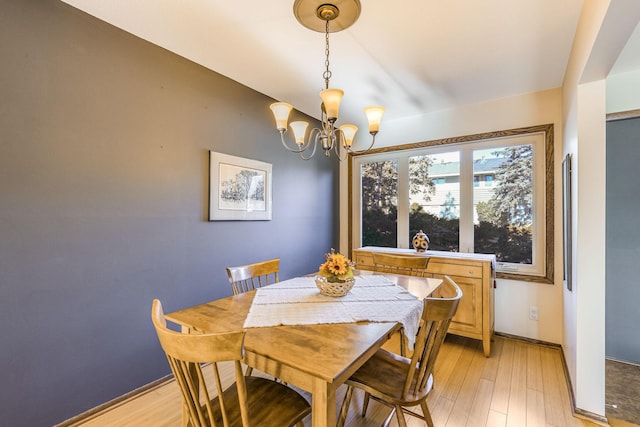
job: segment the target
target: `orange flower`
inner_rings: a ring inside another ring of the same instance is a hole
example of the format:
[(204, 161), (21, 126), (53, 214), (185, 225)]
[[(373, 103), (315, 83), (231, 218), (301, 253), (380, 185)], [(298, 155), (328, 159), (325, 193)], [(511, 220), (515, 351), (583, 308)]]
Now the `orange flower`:
[(319, 275), (323, 276), (330, 280), (337, 280), (341, 281), (353, 277), (353, 263), (348, 258), (343, 255), (338, 253), (332, 248), (330, 253), (325, 254), (325, 262), (319, 266)]

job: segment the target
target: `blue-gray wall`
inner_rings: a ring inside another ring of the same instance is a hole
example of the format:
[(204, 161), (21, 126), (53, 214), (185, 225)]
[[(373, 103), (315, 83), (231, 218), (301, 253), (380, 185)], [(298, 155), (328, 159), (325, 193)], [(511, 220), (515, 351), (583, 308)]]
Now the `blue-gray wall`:
[(638, 267), (640, 258), (640, 118), (608, 122), (607, 124), (606, 175), (606, 350), (606, 356), (615, 359), (640, 364), (640, 313), (638, 306), (640, 299), (640, 276)]
[[(280, 256), (282, 279), (316, 270), (324, 253), (338, 242), (336, 161), (320, 156), (307, 163), (282, 149), (268, 106), (269, 98), (111, 26), (56, 0), (0, 0), (0, 317), (3, 332), (0, 347), (0, 426), (47, 426), (61, 421), (166, 375), (170, 371), (150, 324), (151, 299), (160, 298), (168, 312), (231, 294), (224, 267)], [(273, 221), (207, 222), (209, 149), (273, 164)]]

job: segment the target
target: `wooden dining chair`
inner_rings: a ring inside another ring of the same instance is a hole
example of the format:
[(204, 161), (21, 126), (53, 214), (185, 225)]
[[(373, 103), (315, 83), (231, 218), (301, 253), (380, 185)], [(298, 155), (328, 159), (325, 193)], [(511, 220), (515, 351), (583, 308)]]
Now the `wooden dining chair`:
[[(278, 278), (280, 259), (278, 258), (273, 259), (245, 265), (226, 268), (228, 278), (232, 288), (233, 294), (236, 295), (265, 286), (279, 282), (279, 276)], [(253, 370), (251, 367), (247, 367), (246, 375), (250, 376)]]
[[(344, 426), (354, 387), (365, 391), (362, 416), (365, 416), (370, 397), (393, 408), (384, 425), (388, 425), (395, 413), (400, 427), (406, 427), (405, 413), (423, 419), (429, 427), (434, 426), (426, 401), (428, 395), (434, 385), (433, 374), (434, 364), (446, 334), (451, 318), (455, 315), (462, 293), (457, 284), (446, 275), (438, 293), (442, 297), (429, 297), (424, 300), (423, 312), (413, 354), (411, 359), (380, 349), (346, 381), (347, 389), (338, 420), (338, 427)], [(418, 405), (422, 408), (422, 415), (408, 408)]]
[[(294, 426), (304, 427), (303, 419), (311, 412), (311, 406), (300, 394), (293, 389), (269, 379), (257, 377), (247, 377), (243, 375), (241, 361), (243, 357), (245, 331), (217, 334), (190, 334), (178, 332), (168, 329), (160, 300), (154, 299), (152, 306), (152, 320), (162, 347), (166, 355), (177, 383), (181, 391), (190, 426), (197, 427), (223, 426), (228, 427), (240, 426), (245, 427), (262, 425), (269, 426)], [(218, 369), (218, 362), (233, 362), (235, 369), (235, 383), (224, 390)], [(204, 368), (211, 369), (213, 375), (205, 375)]]
[(264, 286), (279, 282), (278, 276), (280, 259), (276, 258), (251, 264), (234, 267), (227, 267), (226, 269), (230, 283), (232, 287), (233, 293), (235, 295)]
[(395, 255), (374, 252), (373, 257), (374, 271), (379, 272), (384, 272), (396, 274), (412, 275), (413, 276), (424, 277), (430, 258), (431, 257), (425, 256)]

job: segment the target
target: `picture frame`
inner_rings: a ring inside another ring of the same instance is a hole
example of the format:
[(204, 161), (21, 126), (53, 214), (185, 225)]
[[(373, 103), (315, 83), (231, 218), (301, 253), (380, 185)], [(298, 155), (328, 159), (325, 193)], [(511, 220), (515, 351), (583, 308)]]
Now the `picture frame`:
[(572, 275), (572, 192), (571, 179), (572, 173), (571, 154), (567, 154), (562, 163), (562, 191), (563, 213), (563, 278), (569, 291), (573, 290)]
[(264, 162), (210, 151), (210, 183), (209, 206), (209, 221), (242, 220), (272, 220), (272, 165)]

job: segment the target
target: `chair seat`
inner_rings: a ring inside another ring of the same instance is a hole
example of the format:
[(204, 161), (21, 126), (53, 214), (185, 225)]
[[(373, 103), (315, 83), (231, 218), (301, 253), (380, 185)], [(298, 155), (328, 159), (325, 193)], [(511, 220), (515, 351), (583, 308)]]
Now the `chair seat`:
[[(297, 420), (292, 425), (303, 419), (310, 411), (310, 405), (299, 393), (284, 385), (265, 378), (255, 377), (246, 377), (247, 397), (247, 407), (251, 426), (269, 426), (283, 425), (284, 420)], [(233, 405), (227, 408), (230, 427), (242, 426), (241, 414), (239, 405)], [(224, 391), (224, 402), (238, 402), (238, 390), (235, 383)], [(219, 402), (217, 397), (211, 400), (215, 418), (215, 425), (223, 425)], [(265, 403), (278, 400), (279, 409), (275, 412), (273, 407)]]
[(433, 378), (431, 375), (425, 388), (415, 392), (415, 380), (412, 384), (411, 390), (406, 396), (402, 396), (402, 390), (409, 371), (411, 360), (407, 358), (380, 348), (363, 366), (345, 382), (349, 385), (354, 385), (368, 393), (372, 396), (378, 398), (395, 405), (408, 406), (418, 402), (426, 397), (431, 390), (433, 385)]

